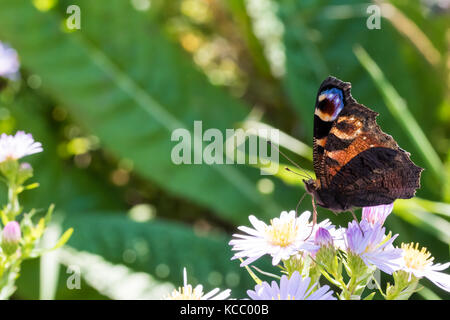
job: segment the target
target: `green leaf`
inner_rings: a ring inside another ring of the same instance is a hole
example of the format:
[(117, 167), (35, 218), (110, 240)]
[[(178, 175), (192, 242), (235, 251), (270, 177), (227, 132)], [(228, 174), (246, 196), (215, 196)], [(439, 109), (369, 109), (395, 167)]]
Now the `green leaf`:
[[(183, 267), (187, 267), (187, 272), (193, 283), (200, 283), (204, 285), (206, 292), (216, 287), (232, 289), (232, 296), (238, 298), (244, 297), (246, 290), (256, 285), (244, 269), (239, 267), (239, 261), (230, 259), (233, 255), (228, 244), (229, 238), (221, 234), (197, 234), (190, 229), (180, 224), (159, 220), (153, 220), (148, 223), (139, 223), (117, 213), (99, 212), (90, 212), (85, 214), (67, 215), (62, 226), (71, 226), (76, 230), (82, 230), (82, 232), (75, 232), (67, 244), (77, 250), (84, 251), (101, 256), (107, 261), (114, 264), (122, 264), (137, 272), (147, 272), (157, 281), (168, 281), (179, 287), (182, 282), (182, 273)], [(273, 271), (269, 259), (262, 259), (255, 264), (264, 270)]]
[(394, 210), (395, 214), (396, 214), (413, 225), (422, 229), (447, 244), (450, 244), (450, 222), (440, 217), (429, 212), (422, 207), (414, 203), (414, 201), (404, 200), (399, 199), (395, 203)]
[(376, 293), (377, 292), (373, 292), (371, 293), (364, 298), (363, 300), (372, 300), (374, 296)]
[[(22, 268), (20, 277), (16, 280), (17, 289), (12, 298), (19, 299), (23, 299), (36, 300), (40, 298), (40, 263), (39, 259), (33, 259), (31, 260), (27, 260), (22, 263)], [(81, 288), (76, 290), (75, 289), (71, 290), (67, 288), (67, 282), (68, 278), (71, 274), (66, 273), (66, 270), (60, 269), (57, 285), (56, 292), (53, 299), (72, 300), (103, 300), (109, 298), (99, 293), (81, 278)]]
[(255, 35), (253, 30), (252, 21), (251, 17), (249, 17), (246, 6), (246, 0), (229, 0), (225, 2), (237, 25), (239, 29), (241, 34), (245, 40), (252, 58), (252, 60), (258, 70), (264, 77), (268, 78), (272, 78), (270, 66), (266, 58), (264, 53), (264, 49), (259, 40)]
[[(215, 210), (226, 219), (237, 223), (246, 220), (245, 212), (261, 212), (268, 217), (281, 209), (269, 196), (260, 195), (255, 186), (255, 169), (223, 165), (175, 165), (170, 159), (171, 149), (176, 144), (170, 140), (174, 129), (185, 128), (192, 132), (194, 120), (203, 120), (203, 129), (218, 128), (223, 132), (246, 117), (247, 107), (210, 84), (207, 80), (175, 46), (167, 41), (155, 25), (134, 9), (129, 2), (113, 0), (106, 6), (94, 1), (78, 1), (85, 23), (80, 31), (68, 33), (61, 28), (65, 15), (65, 9), (58, 14), (55, 10), (40, 12), (29, 2), (8, 1), (0, 3), (0, 35), (20, 52), (22, 64), (42, 79), (42, 87), (70, 109), (72, 114), (81, 124), (100, 138), (102, 144), (116, 155), (132, 160), (138, 173), (150, 179), (172, 193), (188, 198)], [(13, 14), (27, 17), (19, 21), (11, 18)], [(61, 1), (61, 9), (71, 2)], [(103, 22), (106, 15), (109, 23)]]
[(418, 294), (424, 298), (424, 299), (429, 300), (442, 300), (442, 298), (437, 295), (432, 291), (429, 289), (425, 287), (422, 287), (420, 291), (419, 290), (417, 294)]
[(100, 256), (88, 253), (84, 251), (79, 251), (66, 247), (59, 252), (59, 259), (64, 266), (67, 266), (70, 272), (75, 265), (77, 274), (70, 275), (72, 278), (67, 281), (71, 284), (72, 290), (79, 290), (83, 288), (77, 288), (77, 280), (72, 277), (80, 275), (90, 286), (96, 289), (102, 294), (109, 297), (111, 299), (126, 300), (144, 299), (149, 300), (159, 300), (169, 294), (177, 287), (169, 282), (157, 281), (147, 273), (139, 272), (134, 272), (130, 269), (122, 265), (112, 264), (105, 260)]
[(61, 247), (69, 241), (69, 240), (72, 235), (74, 230), (73, 228), (69, 228), (69, 229), (65, 231), (63, 235), (62, 235), (58, 241), (51, 250), (55, 250)]
[[(42, 255), (40, 259), (40, 291), (39, 298), (42, 300), (50, 300), (54, 299), (56, 294), (58, 283), (59, 273), (60, 269), (60, 265), (58, 257), (59, 251), (54, 251), (52, 252), (48, 252)], [(42, 247), (46, 248), (54, 245), (54, 244), (61, 235), (61, 230), (59, 225), (55, 224), (52, 224), (47, 227), (46, 231), (41, 239), (40, 243)]]

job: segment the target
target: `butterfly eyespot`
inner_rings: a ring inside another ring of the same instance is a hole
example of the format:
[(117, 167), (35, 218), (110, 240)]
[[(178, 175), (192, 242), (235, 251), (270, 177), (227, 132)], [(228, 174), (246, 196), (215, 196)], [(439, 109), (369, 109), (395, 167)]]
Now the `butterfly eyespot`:
[(325, 90), (320, 93), (318, 97), (318, 104), (315, 113), (321, 120), (326, 121), (334, 121), (342, 110), (344, 106), (343, 100), (343, 94), (341, 90), (336, 88), (330, 88), (332, 89)]

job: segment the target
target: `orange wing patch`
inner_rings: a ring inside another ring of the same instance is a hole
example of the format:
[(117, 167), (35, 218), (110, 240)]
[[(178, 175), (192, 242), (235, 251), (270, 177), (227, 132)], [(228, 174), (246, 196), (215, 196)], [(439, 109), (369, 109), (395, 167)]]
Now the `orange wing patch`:
[(335, 135), (338, 139), (347, 141), (348, 145), (342, 149), (336, 149), (336, 147), (329, 144), (326, 144), (323, 157), (325, 172), (325, 181), (321, 182), (328, 185), (331, 181), (332, 177), (346, 164), (358, 154), (368, 149), (376, 147), (386, 147), (385, 137), (382, 135), (378, 135), (371, 130), (366, 130), (362, 121), (354, 117), (339, 117), (336, 124), (329, 133)]

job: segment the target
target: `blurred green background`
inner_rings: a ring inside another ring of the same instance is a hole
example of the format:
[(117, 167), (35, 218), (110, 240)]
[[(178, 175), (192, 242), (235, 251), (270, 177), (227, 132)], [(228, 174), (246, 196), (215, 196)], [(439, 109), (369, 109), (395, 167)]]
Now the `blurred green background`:
[[(448, 2), (425, 0), (368, 1), (270, 0), (32, 0), (1, 0), (0, 5), (0, 39), (17, 50), (21, 61), (20, 80), (10, 83), (0, 94), (0, 131), (10, 133), (23, 129), (44, 144), (44, 153), (26, 158), (33, 165), (40, 188), (26, 193), (23, 198), (25, 208), (46, 208), (51, 202), (57, 205), (56, 221), (64, 228), (74, 227), (75, 231), (67, 247), (56, 254), (24, 264), (14, 299), (108, 299), (159, 298), (175, 287), (182, 285), (182, 267), (187, 267), (189, 283), (202, 283), (207, 291), (216, 287), (232, 289), (232, 298), (242, 298), (255, 283), (237, 261), (230, 261), (232, 254), (228, 241), (238, 225), (248, 225), (248, 215), (253, 214), (267, 222), (284, 210), (293, 210), (305, 190), (299, 178), (282, 170), (275, 176), (261, 176), (258, 168), (242, 165), (174, 165), (171, 161), (171, 132), (180, 126), (192, 130), (194, 120), (203, 120), (203, 128), (234, 128), (267, 125), (280, 129), (284, 134), (280, 142), (284, 151), (308, 170), (312, 170), (312, 125), (314, 102), (319, 84), (330, 74), (351, 82), (353, 97), (379, 113), (378, 122), (384, 131), (392, 135), (402, 148), (409, 151), (414, 162), (425, 169), (416, 199), (395, 202), (394, 214), (386, 221), (388, 229), (400, 234), (395, 244), (414, 241), (429, 249), (437, 262), (449, 262), (450, 220), (450, 39)], [(448, 299), (450, 295), (423, 280), (425, 287), (413, 299)], [(77, 4), (81, 10), (81, 30), (67, 30), (67, 6)], [(381, 7), (381, 29), (369, 30), (367, 7), (375, 3)], [(345, 225), (352, 219), (348, 213), (337, 216), (326, 210), (319, 210), (319, 221), (328, 218), (338, 225)], [(74, 267), (82, 273), (81, 289), (68, 289), (66, 285)], [(266, 271), (272, 271), (269, 259), (263, 258), (255, 264)], [(312, 209), (307, 197), (300, 211)], [(57, 224), (51, 232), (59, 233)]]

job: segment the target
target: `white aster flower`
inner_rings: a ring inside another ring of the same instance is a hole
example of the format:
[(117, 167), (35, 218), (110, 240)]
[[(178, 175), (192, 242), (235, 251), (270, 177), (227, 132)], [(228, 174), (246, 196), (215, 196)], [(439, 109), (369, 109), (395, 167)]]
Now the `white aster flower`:
[(426, 248), (421, 248), (420, 251), (418, 242), (414, 247), (414, 243), (406, 244), (402, 243), (401, 248), (403, 251), (403, 263), (402, 269), (418, 278), (426, 278), (445, 291), (450, 292), (450, 275), (439, 271), (445, 270), (450, 266), (450, 262), (442, 264), (433, 264), (434, 256), (433, 258)]
[[(367, 266), (374, 265), (381, 270), (389, 274), (400, 269), (401, 266), (402, 250), (394, 247), (392, 243), (398, 235), (398, 234), (391, 237), (385, 235), (385, 229), (381, 224), (377, 223), (374, 226), (364, 219), (360, 221), (359, 226), (357, 221), (350, 222), (344, 236), (346, 245), (346, 250), (361, 257), (361, 258)], [(360, 226), (365, 234), (361, 234)]]
[(237, 227), (247, 235), (235, 234), (233, 235), (234, 239), (229, 242), (233, 251), (238, 251), (231, 259), (248, 258), (240, 266), (245, 266), (253, 262), (262, 256), (268, 254), (272, 256), (272, 264), (276, 265), (282, 260), (288, 259), (292, 255), (297, 254), (299, 250), (308, 249), (314, 245), (314, 236), (311, 232), (312, 224), (309, 220), (311, 214), (308, 210), (302, 214), (298, 218), (293, 210), (289, 212), (283, 211), (279, 218), (272, 219), (269, 226), (252, 215), (248, 217), (254, 229), (244, 226)]
[(266, 282), (256, 285), (254, 291), (250, 290), (247, 291), (248, 296), (253, 300), (337, 300), (333, 295), (333, 292), (328, 285), (325, 285), (312, 292), (318, 285), (317, 282), (309, 287), (311, 279), (308, 277), (302, 278), (297, 270), (295, 271), (289, 279), (286, 275), (282, 275), (279, 286), (274, 280), (270, 285)]
[(187, 275), (186, 268), (184, 268), (183, 273), (184, 283), (183, 287), (181, 287), (177, 290), (175, 290), (170, 294), (163, 299), (168, 300), (224, 300), (230, 296), (231, 290), (229, 289), (223, 291), (219, 293), (220, 289), (216, 288), (209, 292), (205, 294), (203, 292), (203, 285), (197, 285), (194, 289), (191, 284), (187, 284)]
[(18, 72), (20, 64), (19, 65), (18, 55), (16, 51), (7, 45), (0, 42), (0, 77), (4, 77), (13, 80), (17, 77)]
[(43, 151), (42, 144), (39, 142), (35, 142), (31, 134), (27, 134), (22, 131), (18, 131), (14, 136), (3, 133), (0, 137), (0, 163), (6, 160), (10, 159), (17, 160), (28, 155), (38, 153)]

